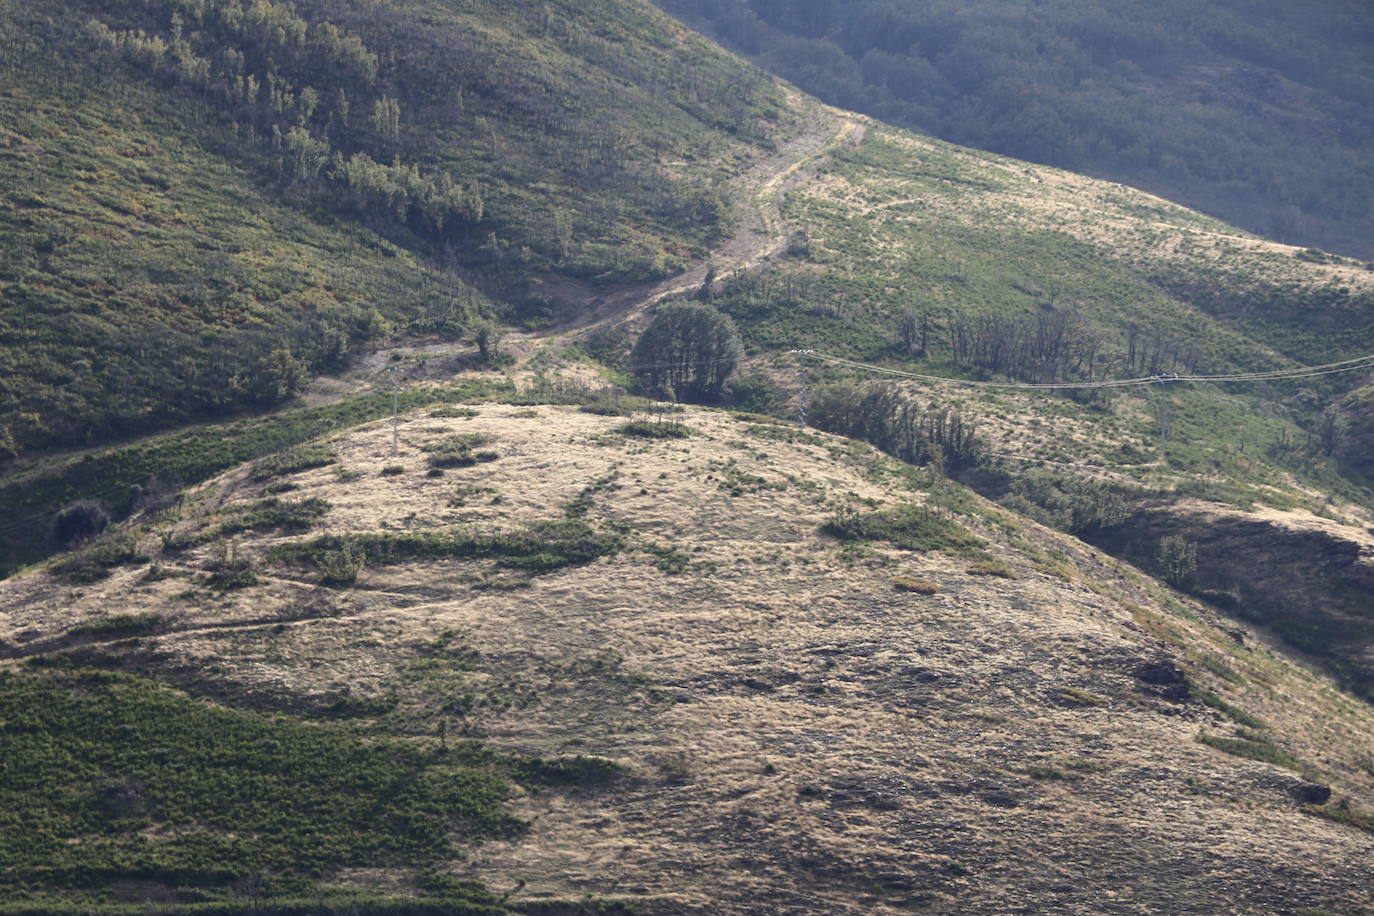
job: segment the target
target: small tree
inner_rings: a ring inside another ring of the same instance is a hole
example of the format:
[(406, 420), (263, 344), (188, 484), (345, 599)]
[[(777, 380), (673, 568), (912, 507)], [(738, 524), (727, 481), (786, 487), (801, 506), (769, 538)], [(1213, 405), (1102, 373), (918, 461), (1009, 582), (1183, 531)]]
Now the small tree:
[(474, 337), (479, 353), (479, 357), (482, 363), (490, 365), (498, 359), (501, 353), (500, 347), (504, 335), (500, 327), (493, 322), (484, 319), (478, 322), (474, 331)]
[(1196, 542), (1178, 535), (1168, 535), (1161, 539), (1158, 546), (1158, 562), (1165, 580), (1174, 586), (1182, 588), (1189, 584), (1198, 571)]
[(719, 399), (725, 383), (734, 370), (742, 354), (742, 346), (732, 319), (705, 303), (680, 301), (668, 303), (659, 308), (653, 321), (640, 337), (633, 350), (631, 360), (633, 370), (644, 392), (654, 396), (693, 401), (714, 401)]
[(67, 549), (89, 540), (103, 532), (110, 523), (109, 513), (102, 504), (92, 501), (84, 500), (71, 503), (60, 510), (54, 518), (52, 529), (53, 540), (60, 548)]

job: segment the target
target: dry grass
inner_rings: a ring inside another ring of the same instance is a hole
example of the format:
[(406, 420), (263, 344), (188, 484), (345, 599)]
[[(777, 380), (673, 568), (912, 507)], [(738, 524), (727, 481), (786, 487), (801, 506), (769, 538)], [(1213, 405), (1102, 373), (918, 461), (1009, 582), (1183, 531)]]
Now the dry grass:
[[(278, 708), (323, 708), (341, 696), (397, 698), (388, 726), (430, 741), (437, 732), (485, 734), (496, 745), (541, 754), (597, 754), (624, 763), (631, 777), (607, 792), (523, 795), (511, 805), (535, 825), (521, 841), (489, 843), (451, 869), (504, 888), (526, 881), (520, 899), (602, 893), (632, 898), (643, 913), (899, 913), (921, 906), (960, 912), (997, 912), (1012, 887), (1022, 904), (1044, 912), (1269, 912), (1303, 906), (1359, 906), (1374, 875), (1374, 837), (1345, 825), (1307, 816), (1276, 783), (1274, 766), (1221, 753), (1195, 741), (1201, 723), (1220, 733), (1229, 721), (1201, 703), (1179, 704), (1141, 694), (1130, 670), (1141, 660), (1193, 650), (1223, 657), (1244, 683), (1198, 674), (1210, 689), (1269, 724), (1274, 742), (1327, 775), (1343, 797), (1374, 798), (1374, 777), (1357, 763), (1374, 757), (1374, 713), (1254, 639), (1241, 648), (1209, 624), (1163, 607), (1150, 587), (1082, 545), (1028, 524), (1022, 535), (1063, 553), (1076, 577), (967, 575), (969, 560), (873, 544), (857, 563), (819, 529), (843, 506), (877, 509), (920, 501), (874, 452), (821, 435), (787, 443), (744, 436), (748, 421), (691, 409), (689, 440), (629, 439), (611, 432), (622, 420), (565, 408), (483, 405), (475, 417), (405, 416), (395, 459), (386, 424), (354, 430), (331, 441), (339, 465), (300, 472), (298, 498), (326, 498), (333, 508), (312, 534), (433, 530), (456, 524), (503, 528), (560, 516), (574, 501), (587, 524), (622, 533), (629, 546), (618, 555), (531, 579), (504, 572), (488, 561), (412, 562), (362, 571), (354, 588), (318, 589), (313, 575), (263, 562), (267, 549), (294, 536), (249, 531), (238, 548), (255, 563), (259, 584), (218, 596), (193, 583), (210, 557), (210, 545), (160, 557), (164, 576), (148, 582), (139, 566), (86, 586), (31, 574), (0, 583), (0, 641), (18, 657), (112, 614), (158, 613), (159, 628), (127, 643), (117, 631), (103, 647), (162, 677)], [(229, 506), (260, 499), (260, 487), (238, 471), (203, 486), (178, 527), (188, 534), (213, 525)], [(426, 478), (424, 446), (462, 432), (499, 440), (502, 460)], [(787, 485), (724, 494), (717, 474), (725, 466)], [(995, 530), (968, 519), (999, 565), (1029, 568)], [(655, 567), (661, 556), (637, 542), (688, 558), (675, 575)], [(1136, 620), (1166, 620), (1175, 646)], [(916, 601), (903, 581), (935, 586)], [(1053, 769), (1076, 779), (1036, 778)]]

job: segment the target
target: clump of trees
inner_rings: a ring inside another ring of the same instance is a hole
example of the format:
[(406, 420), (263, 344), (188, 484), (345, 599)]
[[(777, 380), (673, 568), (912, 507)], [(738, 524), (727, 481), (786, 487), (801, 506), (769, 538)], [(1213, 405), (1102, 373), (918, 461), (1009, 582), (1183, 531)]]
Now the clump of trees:
[(985, 446), (978, 434), (976, 423), (949, 409), (929, 411), (922, 409), (895, 384), (837, 385), (820, 389), (814, 398), (807, 419), (819, 429), (867, 441), (886, 453), (913, 464), (934, 466), (941, 472), (954, 473), (976, 467), (985, 458)]
[(631, 367), (644, 393), (669, 400), (708, 402), (719, 401), (726, 382), (735, 369), (743, 352), (739, 335), (732, 320), (711, 306), (700, 302), (674, 301), (659, 307), (651, 323), (638, 340), (631, 354)]

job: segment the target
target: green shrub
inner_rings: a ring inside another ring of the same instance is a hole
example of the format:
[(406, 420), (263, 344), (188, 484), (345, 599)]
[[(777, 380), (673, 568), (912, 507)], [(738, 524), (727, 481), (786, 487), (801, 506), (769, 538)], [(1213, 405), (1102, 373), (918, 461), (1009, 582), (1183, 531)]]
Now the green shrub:
[(648, 420), (641, 419), (630, 421), (615, 428), (615, 432), (634, 437), (663, 439), (688, 437), (693, 434), (690, 428), (676, 420)]
[(469, 467), (482, 462), (488, 462), (496, 460), (500, 457), (498, 453), (490, 450), (474, 451), (476, 447), (492, 442), (491, 437), (483, 434), (472, 433), (454, 435), (422, 447), (422, 451), (428, 453), (427, 462), (430, 468), (435, 469)]
[(936, 514), (926, 507), (912, 504), (906, 504), (889, 509), (868, 513), (862, 513), (852, 509), (844, 509), (822, 528), (823, 532), (841, 540), (860, 541), (886, 541), (902, 549), (917, 551), (943, 551), (958, 554), (967, 554), (985, 546), (985, 542), (956, 523)]
[(380, 476), (386, 477), (397, 476), (402, 476), (405, 472), (405, 468), (401, 465), (387, 465), (382, 468), (380, 472)]
[(1158, 546), (1157, 561), (1162, 576), (1169, 584), (1179, 587), (1185, 587), (1193, 578), (1198, 571), (1196, 543), (1182, 536), (1176, 535), (1167, 535), (1161, 539)]
[(581, 412), (601, 416), (609, 416), (622, 417), (629, 416), (631, 412), (630, 408), (617, 403), (607, 402), (596, 402), (582, 405), (577, 409)]
[(318, 555), (317, 563), (322, 575), (322, 584), (333, 586), (350, 586), (354, 584), (366, 565), (366, 554), (345, 540), (337, 550), (325, 550)]
[(315, 468), (331, 465), (337, 461), (337, 454), (331, 450), (320, 446), (301, 446), (263, 459), (255, 463), (250, 470), (250, 477), (256, 481), (265, 481)]
[(119, 614), (93, 620), (79, 625), (68, 631), (69, 635), (110, 636), (131, 636), (155, 632), (163, 628), (165, 621), (161, 615), (150, 612), (131, 614)]
[(936, 594), (940, 589), (939, 584), (929, 579), (904, 576), (893, 577), (892, 584), (897, 590), (925, 595)]

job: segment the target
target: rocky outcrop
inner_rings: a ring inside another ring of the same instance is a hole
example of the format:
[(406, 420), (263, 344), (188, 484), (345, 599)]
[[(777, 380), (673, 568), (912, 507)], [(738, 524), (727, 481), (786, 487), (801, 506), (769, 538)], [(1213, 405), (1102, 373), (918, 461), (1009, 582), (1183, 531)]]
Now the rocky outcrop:
[(1374, 696), (1374, 536), (1369, 531), (1305, 513), (1264, 509), (1253, 512), (1194, 500), (1148, 507), (1102, 542), (1103, 546), (1146, 570), (1159, 571), (1159, 543), (1167, 537), (1181, 538), (1196, 548), (1196, 571), (1175, 583), (1239, 619), (1266, 627), (1296, 647), (1315, 656), (1353, 688), (1367, 696)]

